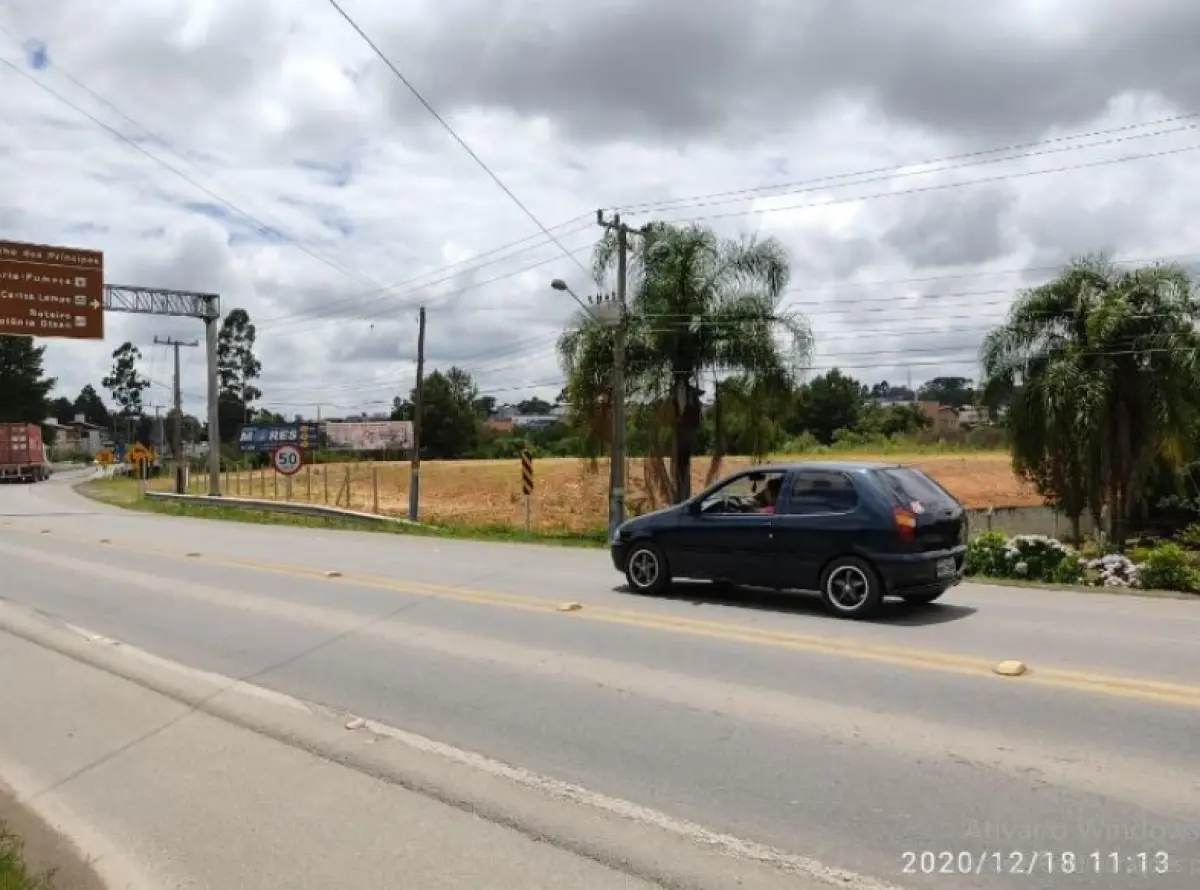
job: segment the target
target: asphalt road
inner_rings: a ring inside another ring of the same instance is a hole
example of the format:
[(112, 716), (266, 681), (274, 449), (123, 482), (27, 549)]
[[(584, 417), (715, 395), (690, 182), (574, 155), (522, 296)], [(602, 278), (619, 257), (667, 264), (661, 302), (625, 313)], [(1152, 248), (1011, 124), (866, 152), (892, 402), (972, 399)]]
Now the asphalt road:
[[(1194, 888), (1200, 875), (1200, 602), (964, 585), (930, 608), (895, 606), (871, 624), (830, 620), (806, 597), (751, 595), (721, 598), (700, 585), (654, 601), (623, 592), (605, 553), (175, 519), (116, 511), (81, 499), (60, 478), (37, 487), (0, 487), (0, 596), (176, 661), (357, 714), (703, 827), (905, 887)], [(1021, 659), (1031, 670), (1020, 678), (999, 678), (990, 669), (1002, 659)]]

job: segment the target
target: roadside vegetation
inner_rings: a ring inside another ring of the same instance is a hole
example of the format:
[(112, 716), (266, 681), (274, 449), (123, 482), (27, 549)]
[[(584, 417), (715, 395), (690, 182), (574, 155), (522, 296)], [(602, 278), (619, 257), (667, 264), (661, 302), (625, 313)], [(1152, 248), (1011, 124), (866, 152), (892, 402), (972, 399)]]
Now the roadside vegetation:
[(447, 525), (423, 523), (415, 526), (401, 523), (383, 523), (346, 517), (306, 516), (240, 507), (150, 499), (142, 497), (139, 482), (128, 478), (90, 480), (75, 487), (80, 493), (99, 502), (123, 508), (165, 515), (204, 519), (337, 530), (504, 542), (533, 543), (597, 548), (607, 545), (607, 534), (604, 528), (583, 531), (555, 530), (526, 532), (522, 529), (509, 525)]
[(4, 825), (0, 822), (0, 890), (54, 890), (50, 875), (40, 876), (29, 874), (21, 859), (21, 846), (19, 840), (8, 831)]
[(1144, 541), (1130, 547), (1126, 553), (1107, 551), (1094, 540), (1085, 540), (1080, 548), (1040, 534), (1008, 536), (995, 532), (987, 532), (974, 536), (967, 546), (966, 573), (971, 576), (1000, 580), (1060, 585), (1102, 587), (1109, 590), (1131, 589), (1200, 594), (1200, 525), (1195, 525), (1176, 540)]

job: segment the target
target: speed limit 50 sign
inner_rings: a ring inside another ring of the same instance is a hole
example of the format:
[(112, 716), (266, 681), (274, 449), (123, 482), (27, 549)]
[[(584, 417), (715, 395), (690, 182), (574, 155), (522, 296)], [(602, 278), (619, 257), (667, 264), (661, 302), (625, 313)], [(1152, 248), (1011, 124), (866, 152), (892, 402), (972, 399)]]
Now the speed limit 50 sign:
[(276, 449), (273, 454), (273, 466), (278, 473), (287, 476), (293, 475), (299, 471), (302, 463), (301, 451), (296, 446), (285, 445)]

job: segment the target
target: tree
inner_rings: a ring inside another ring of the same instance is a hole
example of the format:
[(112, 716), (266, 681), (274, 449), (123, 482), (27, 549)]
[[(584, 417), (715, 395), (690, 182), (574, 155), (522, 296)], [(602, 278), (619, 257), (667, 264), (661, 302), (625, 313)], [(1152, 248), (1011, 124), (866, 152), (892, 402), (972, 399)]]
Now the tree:
[(844, 374), (836, 367), (815, 378), (797, 393), (795, 417), (797, 429), (809, 432), (822, 444), (831, 444), (838, 430), (853, 430), (857, 428), (862, 418), (864, 407), (863, 387), (857, 380)]
[(885, 380), (871, 386), (868, 394), (871, 399), (895, 401), (914, 401), (917, 397), (916, 393), (911, 389), (905, 386), (894, 386)]
[(49, 395), (56, 383), (56, 379), (44, 377), (44, 346), (36, 346), (32, 337), (0, 335), (0, 421), (43, 423), (50, 411)]
[(492, 396), (483, 396), (476, 399), (473, 406), (477, 416), (482, 420), (486, 420), (494, 414), (496, 409), (496, 398)]
[(126, 341), (112, 353), (113, 363), (110, 373), (101, 381), (102, 387), (108, 390), (119, 407), (119, 416), (127, 420), (143, 413), (143, 394), (151, 385), (150, 381), (142, 377), (138, 369), (138, 363), (143, 359), (140, 350), (130, 342)]
[(49, 415), (62, 424), (71, 423), (74, 419), (75, 412), (73, 401), (64, 397), (58, 397), (51, 402), (49, 408)]
[[(444, 372), (435, 370), (424, 379), (421, 432), (421, 456), (433, 459), (455, 459), (465, 456), (475, 448), (478, 440), (478, 414), (476, 408), (478, 392), (469, 373), (455, 366)], [(414, 420), (415, 387), (407, 400), (396, 397), (393, 403), (392, 420)]]
[(73, 404), (73, 414), (82, 414), (86, 422), (102, 427), (108, 427), (112, 421), (108, 408), (99, 394), (89, 383), (81, 389)]
[[(785, 248), (776, 238), (727, 240), (706, 227), (652, 223), (630, 245), (628, 310), (623, 322), (626, 335), (626, 398), (651, 406), (651, 474), (662, 492), (675, 503), (690, 497), (692, 456), (696, 453), (702, 417), (701, 399), (706, 381), (715, 381), (719, 373), (744, 375), (749, 381), (791, 386), (794, 364), (788, 358), (805, 359), (811, 350), (811, 333), (802, 316), (779, 309), (791, 273)], [(613, 347), (612, 333), (588, 312), (578, 316), (559, 339), (558, 352), (568, 380), (565, 401), (572, 406), (573, 420), (584, 429), (591, 450), (609, 441)], [(617, 236), (610, 231), (599, 243), (592, 258), (597, 280), (614, 271), (617, 259)], [(670, 453), (671, 471), (666, 470), (666, 454)]]
[(960, 408), (974, 403), (976, 395), (973, 383), (970, 379), (959, 377), (943, 377), (934, 378), (924, 383), (918, 390), (918, 399), (925, 401), (934, 401), (942, 405)]
[(263, 393), (253, 384), (261, 376), (261, 364), (255, 355), (256, 329), (245, 309), (235, 308), (227, 314), (218, 333), (217, 358), (219, 389), (218, 401), (219, 423), (223, 441), (231, 441), (236, 435), (237, 427), (253, 418), (253, 404)]
[(536, 397), (519, 402), (517, 406), (518, 413), (522, 415), (548, 415), (554, 406), (552, 404)]
[(1196, 330), (1200, 307), (1186, 269), (1170, 264), (1123, 270), (1104, 257), (1087, 257), (1074, 261), (1054, 280), (1024, 293), (1012, 308), (1008, 321), (985, 340), (983, 358), (988, 401), (1009, 398), (1014, 465), (1070, 517), (1077, 533), (1079, 517), (1085, 508), (1098, 515), (1103, 504), (1110, 508), (1112, 541), (1123, 548), (1133, 512), (1140, 505), (1146, 480), (1157, 460), (1178, 468), (1189, 454), (1200, 403), (1200, 335)]

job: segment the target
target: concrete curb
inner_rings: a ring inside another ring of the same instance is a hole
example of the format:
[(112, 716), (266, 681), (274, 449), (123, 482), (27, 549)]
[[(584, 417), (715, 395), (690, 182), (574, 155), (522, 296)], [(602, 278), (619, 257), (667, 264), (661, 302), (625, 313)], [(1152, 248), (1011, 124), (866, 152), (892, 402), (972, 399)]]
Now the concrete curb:
[(327, 506), (285, 501), (220, 496), (180, 494), (148, 490), (143, 495), (151, 500), (170, 501), (252, 509), (289, 514), (348, 519), (409, 528), (421, 528), (421, 524), (406, 519)]
[(64, 832), (43, 815), (24, 805), (16, 791), (0, 779), (0, 828), (8, 829), (20, 845), (19, 856), (30, 876), (53, 875), (54, 887), (66, 890), (104, 890), (108, 886), (94, 868), (92, 859)]

